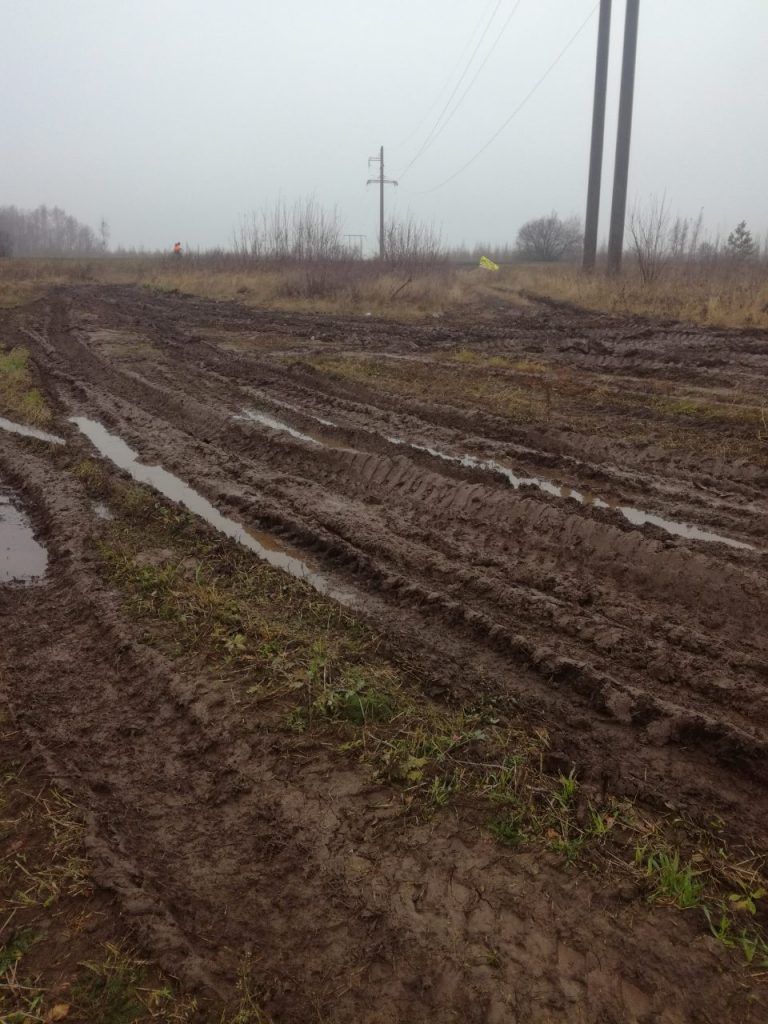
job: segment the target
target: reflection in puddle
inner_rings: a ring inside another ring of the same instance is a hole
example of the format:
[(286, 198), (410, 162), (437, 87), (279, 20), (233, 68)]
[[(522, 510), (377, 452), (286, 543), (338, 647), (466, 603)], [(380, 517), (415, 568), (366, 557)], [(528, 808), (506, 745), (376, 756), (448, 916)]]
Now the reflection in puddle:
[(47, 551), (35, 540), (31, 526), (26, 517), (13, 503), (9, 494), (0, 491), (0, 584), (12, 582), (27, 582), (41, 578), (45, 575), (47, 567)]
[(66, 443), (64, 439), (33, 427), (16, 423), (0, 416), (0, 429), (23, 436), (56, 444), (63, 445)]
[(393, 437), (388, 437), (389, 442), (399, 445), (406, 445), (446, 461), (456, 463), (469, 468), (485, 470), (502, 475), (517, 489), (527, 486), (535, 487), (555, 497), (568, 498), (592, 507), (605, 509), (612, 508), (618, 511), (634, 526), (653, 525), (672, 535), (700, 541), (721, 543), (734, 548), (755, 550), (753, 545), (733, 539), (683, 523), (645, 512), (637, 508), (601, 499), (589, 493), (583, 493), (571, 487), (559, 486), (543, 478), (518, 476), (508, 468), (492, 459), (482, 460), (469, 455), (453, 456), (427, 446), (422, 446)]
[(274, 537), (247, 531), (242, 525), (220, 513), (209, 501), (179, 478), (159, 466), (150, 466), (136, 461), (138, 455), (119, 436), (109, 433), (102, 424), (84, 417), (73, 417), (72, 420), (101, 453), (139, 482), (151, 486), (167, 498), (182, 505), (194, 514), (199, 516), (221, 533), (249, 549), (271, 565), (309, 583), (320, 593), (346, 604), (355, 603), (352, 593), (336, 587), (328, 580), (310, 567), (308, 563), (289, 553), (287, 547)]

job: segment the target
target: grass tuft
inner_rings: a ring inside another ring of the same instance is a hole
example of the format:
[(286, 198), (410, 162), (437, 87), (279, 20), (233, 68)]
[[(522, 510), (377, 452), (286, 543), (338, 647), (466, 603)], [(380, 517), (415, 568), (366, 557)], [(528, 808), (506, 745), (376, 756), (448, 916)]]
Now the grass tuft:
[(41, 391), (35, 387), (30, 362), (28, 350), (22, 347), (16, 347), (6, 351), (0, 351), (0, 412), (9, 418), (40, 427), (48, 426), (52, 418), (52, 413)]

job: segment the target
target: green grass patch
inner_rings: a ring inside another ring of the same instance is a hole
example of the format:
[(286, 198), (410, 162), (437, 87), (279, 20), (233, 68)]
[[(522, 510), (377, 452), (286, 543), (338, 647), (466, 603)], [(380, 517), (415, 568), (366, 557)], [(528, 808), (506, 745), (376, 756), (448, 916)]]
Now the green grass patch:
[(0, 351), (0, 410), (6, 417), (37, 426), (47, 426), (52, 418), (52, 413), (41, 391), (35, 387), (28, 350), (22, 347), (16, 347), (5, 351)]

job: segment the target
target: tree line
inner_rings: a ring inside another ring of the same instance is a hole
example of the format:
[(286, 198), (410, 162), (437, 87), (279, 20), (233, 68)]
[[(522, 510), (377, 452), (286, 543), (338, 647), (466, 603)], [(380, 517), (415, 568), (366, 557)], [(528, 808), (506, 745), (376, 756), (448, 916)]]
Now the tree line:
[(14, 206), (0, 207), (0, 257), (83, 255), (93, 255), (106, 252), (108, 248), (109, 230), (106, 221), (102, 220), (98, 233), (57, 206), (51, 207), (42, 205), (33, 210), (24, 210)]

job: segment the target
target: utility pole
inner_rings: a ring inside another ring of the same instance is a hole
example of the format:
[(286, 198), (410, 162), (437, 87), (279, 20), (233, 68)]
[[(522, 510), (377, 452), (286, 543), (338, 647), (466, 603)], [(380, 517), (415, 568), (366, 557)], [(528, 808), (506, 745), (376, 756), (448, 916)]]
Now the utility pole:
[(380, 167), (379, 177), (374, 179), (368, 179), (366, 185), (379, 182), (380, 192), (380, 216), (379, 245), (379, 256), (382, 261), (385, 259), (385, 237), (384, 233), (385, 229), (384, 204), (384, 184), (391, 184), (397, 186), (397, 181), (385, 178), (384, 169), (384, 147), (380, 146), (380, 156), (369, 158), (368, 165), (378, 162)]
[(627, 0), (618, 123), (616, 155), (608, 253), (608, 273), (616, 274), (621, 270), (626, 210), (630, 146), (639, 12), (639, 0)]
[(600, 9), (597, 48), (591, 143), (583, 255), (583, 271), (590, 272), (595, 268), (603, 154), (606, 95), (612, 0), (600, 0)]

